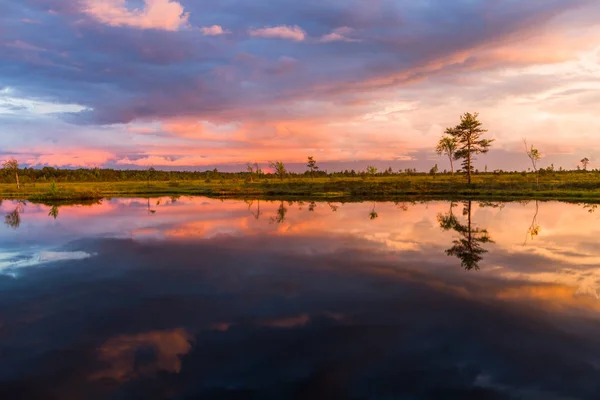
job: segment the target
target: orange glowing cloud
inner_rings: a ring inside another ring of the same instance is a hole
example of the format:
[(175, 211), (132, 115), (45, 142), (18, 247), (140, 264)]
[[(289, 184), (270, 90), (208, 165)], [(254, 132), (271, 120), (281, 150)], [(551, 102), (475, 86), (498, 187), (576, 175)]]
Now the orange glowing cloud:
[(245, 164), (249, 162), (265, 163), (274, 159), (280, 159), (286, 162), (304, 162), (309, 153), (322, 161), (335, 161), (373, 159), (410, 159), (407, 152), (419, 148), (418, 136), (411, 143), (392, 132), (379, 132), (375, 134), (367, 134), (368, 126), (358, 124), (354, 121), (332, 124), (309, 121), (279, 120), (261, 123), (247, 122), (239, 125), (217, 126), (194, 120), (169, 120), (162, 123), (162, 129), (175, 135), (179, 143), (173, 139), (172, 144), (154, 145), (135, 158), (122, 158), (115, 162), (120, 165), (186, 167), (231, 164)]
[(194, 137), (200, 135), (204, 132), (204, 128), (203, 124), (197, 121), (178, 121), (176, 122), (171, 122), (163, 123), (162, 127), (165, 131), (177, 134), (184, 137)]
[(222, 141), (230, 139), (230, 134), (235, 128), (232, 126), (221, 126), (212, 124), (207, 121), (203, 121), (195, 119), (176, 118), (162, 121), (161, 125), (161, 129), (166, 132), (173, 134), (178, 137), (195, 140), (210, 141)]

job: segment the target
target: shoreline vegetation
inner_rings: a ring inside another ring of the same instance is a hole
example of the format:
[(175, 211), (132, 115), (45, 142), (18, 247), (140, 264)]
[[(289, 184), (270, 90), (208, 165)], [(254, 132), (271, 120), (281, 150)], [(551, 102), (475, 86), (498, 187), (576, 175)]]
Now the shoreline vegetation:
[[(449, 158), (450, 172), (440, 172), (437, 163), (425, 174), (410, 168), (395, 172), (391, 167), (381, 173), (375, 166), (369, 166), (363, 171), (348, 170), (330, 173), (321, 170), (314, 157), (309, 155), (305, 173), (290, 173), (282, 161), (269, 161), (269, 173), (265, 173), (257, 163), (248, 163), (245, 172), (220, 172), (216, 169), (204, 172), (162, 171), (152, 167), (147, 170), (83, 169), (28, 168), (20, 169), (18, 161), (12, 158), (4, 162), (0, 175), (0, 200), (11, 199), (51, 204), (69, 202), (88, 202), (113, 197), (148, 197), (189, 195), (224, 198), (340, 201), (345, 202), (424, 199), (512, 201), (510, 200), (557, 200), (577, 202), (600, 203), (600, 170), (588, 171), (589, 158), (583, 158), (576, 171), (555, 170), (553, 165), (546, 168), (538, 168), (538, 163), (543, 156), (538, 149), (524, 141), (526, 155), (532, 163), (533, 171), (507, 172), (500, 170), (480, 172), (475, 166), (476, 155), (488, 153), (495, 140), (482, 137), (488, 132), (479, 120), (479, 113), (466, 113), (460, 116), (460, 124), (446, 129), (435, 148), (436, 154)], [(461, 161), (461, 169), (455, 172), (454, 161)]]
[(312, 200), (351, 202), (405, 199), (490, 200), (557, 200), (579, 202), (600, 203), (600, 173), (579, 171), (561, 172), (541, 175), (537, 184), (534, 174), (516, 173), (482, 173), (473, 175), (472, 183), (468, 184), (459, 176), (448, 174), (397, 174), (365, 175), (357, 177), (348, 177), (331, 175), (314, 177), (298, 175), (281, 179), (269, 174), (252, 180), (234, 173), (217, 173), (210, 171), (212, 177), (201, 180), (181, 180), (123, 181), (35, 182), (21, 183), (18, 189), (15, 184), (0, 183), (0, 200), (25, 200), (36, 203), (53, 203), (96, 201), (104, 198), (121, 197), (199, 196), (214, 198)]

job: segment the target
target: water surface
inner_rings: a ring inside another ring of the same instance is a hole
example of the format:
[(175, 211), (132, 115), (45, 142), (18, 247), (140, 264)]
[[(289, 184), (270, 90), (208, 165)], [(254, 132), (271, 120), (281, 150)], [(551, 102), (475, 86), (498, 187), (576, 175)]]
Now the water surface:
[(335, 203), (242, 201), (184, 197), (178, 198), (105, 200), (98, 204), (54, 207), (6, 201), (0, 206), (6, 222), (0, 227), (0, 398), (51, 399), (333, 398), (596, 399), (600, 397), (600, 274), (599, 217), (592, 206), (556, 203)]

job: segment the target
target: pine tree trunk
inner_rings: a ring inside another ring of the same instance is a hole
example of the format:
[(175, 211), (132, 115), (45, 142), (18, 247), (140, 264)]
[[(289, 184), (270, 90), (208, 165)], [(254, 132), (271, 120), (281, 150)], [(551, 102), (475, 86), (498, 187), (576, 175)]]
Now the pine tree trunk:
[(449, 159), (451, 167), (451, 171), (452, 175), (454, 175), (454, 171), (453, 164), (452, 155), (449, 154)]
[(20, 189), (20, 185), (19, 180), (18, 172), (15, 173), (16, 179), (17, 189)]
[(468, 149), (467, 158), (467, 173), (468, 183), (470, 186), (471, 182), (471, 149), (469, 145)]

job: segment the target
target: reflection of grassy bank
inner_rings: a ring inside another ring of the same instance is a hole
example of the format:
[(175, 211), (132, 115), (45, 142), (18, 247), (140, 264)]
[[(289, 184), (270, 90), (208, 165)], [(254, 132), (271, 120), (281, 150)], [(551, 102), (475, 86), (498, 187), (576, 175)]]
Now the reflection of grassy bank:
[(260, 198), (271, 197), (291, 199), (354, 200), (378, 200), (398, 198), (494, 199), (501, 200), (533, 199), (587, 201), (600, 201), (600, 174), (590, 173), (574, 173), (572, 174), (559, 174), (555, 177), (542, 180), (537, 190), (535, 184), (519, 174), (492, 175), (492, 174), (477, 176), (473, 184), (468, 186), (460, 176), (453, 177), (446, 175), (433, 177), (424, 175), (360, 178), (326, 178), (262, 179), (251, 183), (241, 180), (229, 179), (206, 181), (164, 181), (147, 183), (143, 182), (85, 182), (52, 184), (48, 183), (24, 184), (19, 191), (15, 185), (0, 184), (0, 198), (9, 199), (19, 198), (39, 202), (53, 202), (93, 200), (105, 197), (199, 195), (211, 197), (248, 198)]

